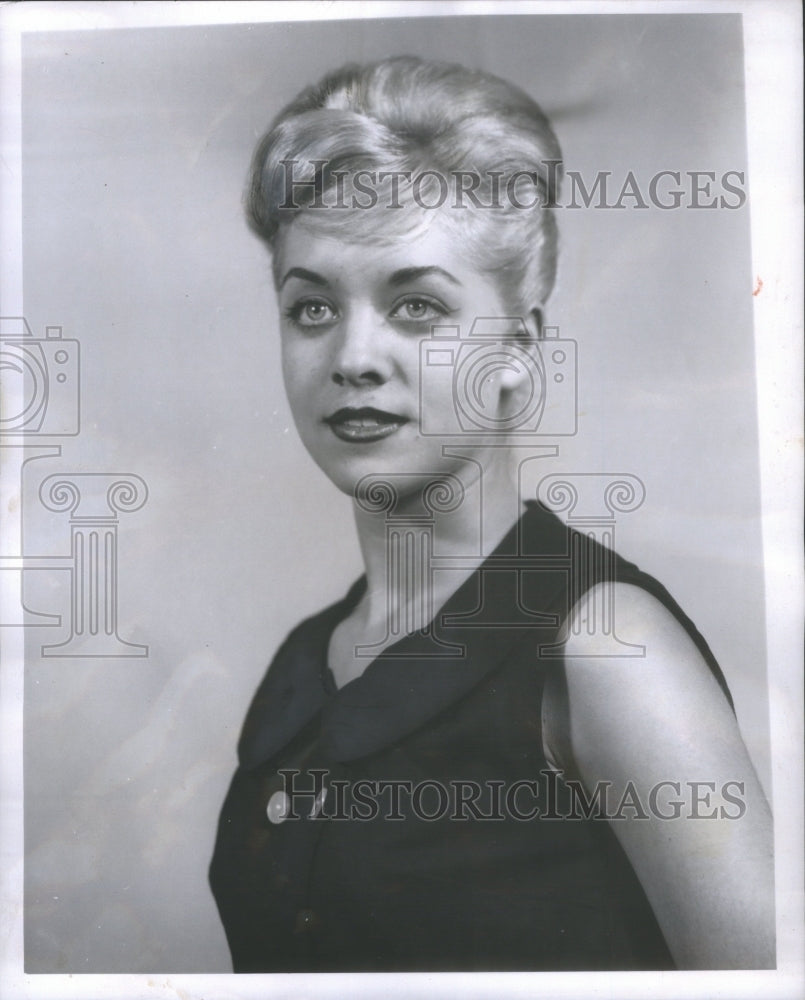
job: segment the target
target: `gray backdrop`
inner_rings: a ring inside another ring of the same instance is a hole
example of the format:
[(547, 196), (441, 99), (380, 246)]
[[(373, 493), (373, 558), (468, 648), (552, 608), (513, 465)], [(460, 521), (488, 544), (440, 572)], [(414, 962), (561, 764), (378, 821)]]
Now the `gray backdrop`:
[[(72, 578), (62, 569), (26, 574), (26, 600), (31, 609), (63, 615), (63, 628), (32, 628), (28, 634), (25, 717), (26, 869), (26, 968), (33, 972), (229, 971), (229, 955), (205, 878), (219, 808), (234, 766), (237, 733), (251, 695), (278, 643), (297, 620), (340, 595), (361, 570), (348, 503), (317, 471), (296, 438), (281, 386), (274, 301), (266, 253), (243, 224), (240, 200), (252, 145), (277, 110), (303, 86), (342, 62), (405, 53), (461, 61), (500, 73), (533, 94), (553, 116), (568, 166), (590, 180), (598, 170), (612, 170), (615, 188), (630, 169), (643, 185), (659, 170), (744, 170), (745, 142), (740, 19), (731, 15), (464, 18), (156, 29), (28, 35), (23, 50), (24, 313), (37, 337), (52, 323), (81, 343), (81, 434), (61, 440), (62, 455), (28, 463), (23, 497), (26, 555), (69, 555), (70, 516), (43, 508), (38, 487), (52, 473), (135, 473), (149, 486), (146, 505), (119, 518), (118, 635), (148, 647), (148, 657), (47, 658), (40, 648), (68, 637)], [(630, 472), (645, 482), (647, 502), (618, 522), (618, 548), (664, 582), (703, 631), (729, 678), (746, 741), (767, 787), (769, 774), (748, 210), (645, 210), (561, 209), (561, 278), (546, 318), (579, 343), (580, 432), (543, 471)]]

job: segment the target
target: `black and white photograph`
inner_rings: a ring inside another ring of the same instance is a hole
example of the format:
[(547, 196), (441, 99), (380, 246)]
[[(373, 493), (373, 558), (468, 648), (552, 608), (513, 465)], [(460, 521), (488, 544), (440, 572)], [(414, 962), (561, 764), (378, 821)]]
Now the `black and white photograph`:
[(570, 3), (30, 3), (0, 9), (3, 53), (0, 323), (2, 526), (1, 574), (2, 995), (18, 998), (223, 997), (799, 997), (803, 982), (802, 719), (802, 10), (789, 1)]

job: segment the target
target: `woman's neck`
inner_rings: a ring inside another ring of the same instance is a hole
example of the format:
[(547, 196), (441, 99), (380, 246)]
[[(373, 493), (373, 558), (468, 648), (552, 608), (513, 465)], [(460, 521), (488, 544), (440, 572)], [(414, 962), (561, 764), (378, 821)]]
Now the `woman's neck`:
[(497, 546), (518, 519), (522, 511), (515, 474), (506, 448), (494, 451), (482, 470), (477, 462), (465, 461), (448, 473), (418, 479), (417, 488), (403, 494), (379, 476), (354, 503), (356, 525), (367, 576), (367, 589), (359, 612), (368, 631), (387, 631), (391, 622), (395, 631), (409, 632), (425, 627), (442, 604)]

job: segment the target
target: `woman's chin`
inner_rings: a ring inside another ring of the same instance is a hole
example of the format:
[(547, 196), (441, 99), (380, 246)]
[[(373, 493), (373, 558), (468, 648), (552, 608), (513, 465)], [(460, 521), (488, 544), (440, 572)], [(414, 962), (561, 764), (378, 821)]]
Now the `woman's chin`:
[[(336, 488), (350, 497), (363, 496), (374, 485), (386, 483), (396, 496), (421, 494), (441, 478), (453, 477), (463, 489), (468, 488), (486, 473), (493, 474), (498, 482), (501, 478), (503, 464), (509, 464), (504, 449), (475, 441), (465, 444), (432, 436), (424, 436), (408, 425), (399, 432), (377, 441), (367, 442), (340, 441), (328, 431), (327, 438), (318, 433), (303, 440), (311, 457)], [(500, 444), (496, 437), (491, 444)]]
[(353, 498), (365, 497), (372, 489), (385, 486), (397, 496), (421, 494), (439, 480), (451, 476), (463, 482), (464, 477), (460, 475), (459, 462), (439, 456), (437, 461), (425, 462), (419, 460), (373, 456), (372, 458), (355, 458), (345, 461), (334, 462), (331, 457), (317, 462), (322, 471), (338, 490)]

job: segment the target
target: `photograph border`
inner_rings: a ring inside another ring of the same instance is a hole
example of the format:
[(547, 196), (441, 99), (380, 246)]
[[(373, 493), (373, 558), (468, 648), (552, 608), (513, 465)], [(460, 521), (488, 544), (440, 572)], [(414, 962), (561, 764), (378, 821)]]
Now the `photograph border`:
[[(20, 630), (4, 629), (0, 697), (0, 901), (0, 972), (3, 993), (14, 998), (176, 997), (264, 997), (270, 980), (271, 996), (343, 996), (347, 985), (352, 996), (504, 997), (544, 993), (553, 997), (780, 997), (797, 997), (803, 990), (803, 842), (802, 675), (790, 665), (801, 664), (803, 591), (801, 501), (803, 489), (802, 410), (802, 101), (801, 10), (796, 0), (753, 0), (698, 3), (679, 0), (640, 2), (523, 2), (519, 3), (194, 3), (32, 3), (9, 5), (0, 11), (0, 51), (3, 175), (0, 211), (0, 314), (22, 315), (22, 276), (20, 46), (26, 32), (283, 21), (505, 14), (740, 13), (744, 19), (748, 153), (753, 275), (767, 277), (753, 303), (760, 445), (763, 551), (767, 600), (766, 622), (775, 836), (778, 968), (774, 971), (639, 973), (567, 973), (317, 974), (313, 976), (208, 974), (94, 975), (25, 974), (22, 967), (23, 873), (22, 713), (24, 638)], [(19, 467), (10, 459), (3, 467), (3, 497), (19, 479)]]

